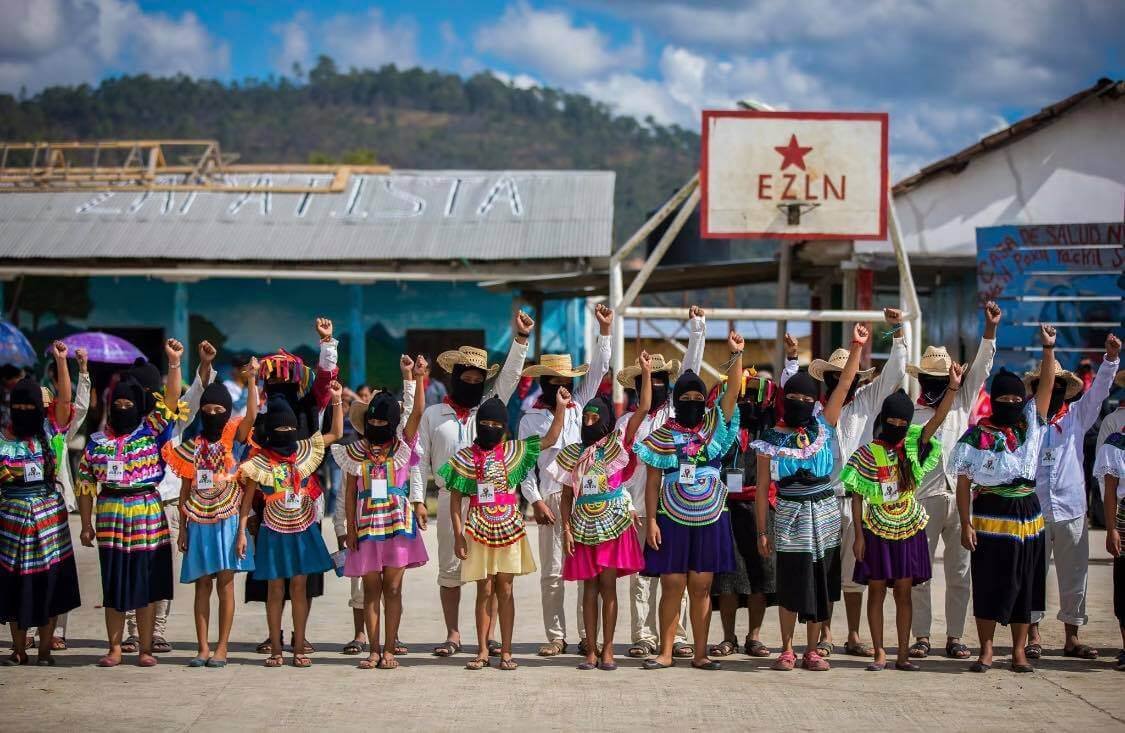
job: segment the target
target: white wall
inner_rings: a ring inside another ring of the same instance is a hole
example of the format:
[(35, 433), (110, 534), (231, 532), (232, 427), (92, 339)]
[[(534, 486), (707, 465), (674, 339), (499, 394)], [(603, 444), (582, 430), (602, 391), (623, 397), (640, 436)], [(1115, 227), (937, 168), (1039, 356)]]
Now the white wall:
[[(929, 179), (911, 191), (895, 197), (895, 206), (908, 254), (923, 258), (974, 258), (976, 251), (975, 228), (1015, 223), (1036, 224), (1122, 221), (1125, 204), (1125, 98), (1088, 100), (1052, 124), (1002, 148), (975, 157), (960, 174), (943, 173)], [(890, 254), (889, 242), (856, 242), (856, 253)]]

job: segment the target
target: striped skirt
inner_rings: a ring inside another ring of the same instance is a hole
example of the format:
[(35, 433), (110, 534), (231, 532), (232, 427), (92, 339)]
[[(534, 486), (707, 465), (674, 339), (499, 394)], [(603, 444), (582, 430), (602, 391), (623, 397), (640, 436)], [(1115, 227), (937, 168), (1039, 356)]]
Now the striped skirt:
[(68, 523), (68, 516), (61, 494), (42, 486), (5, 490), (0, 500), (0, 623), (16, 622), (20, 628), (27, 629), (48, 624), (51, 618), (80, 606), (78, 579)]
[(838, 501), (831, 489), (797, 497), (778, 494), (774, 520), (773, 534), (776, 553), (776, 591), (778, 605), (797, 614), (800, 622), (822, 622), (829, 619), (831, 604), (839, 600), (841, 591), (841, 518)]
[(971, 568), (974, 615), (978, 618), (992, 620), (1004, 625), (1012, 623), (1030, 623), (1032, 612), (1045, 610), (1046, 564), (1044, 521), (1036, 493), (1016, 498), (981, 492), (972, 502), (972, 523), (976, 532), (977, 546), (971, 557)]
[(141, 608), (160, 600), (170, 600), (173, 596), (172, 553), (170, 533), (160, 496), (155, 487), (136, 487), (131, 489), (103, 489), (96, 502), (96, 533), (99, 550), (104, 606), (124, 612)]

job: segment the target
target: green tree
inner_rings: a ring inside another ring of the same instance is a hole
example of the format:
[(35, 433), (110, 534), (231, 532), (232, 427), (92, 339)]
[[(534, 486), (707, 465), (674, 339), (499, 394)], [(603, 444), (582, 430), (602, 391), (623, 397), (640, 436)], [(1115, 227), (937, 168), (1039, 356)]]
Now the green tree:
[(38, 332), (42, 317), (49, 314), (54, 316), (57, 320), (83, 320), (88, 316), (92, 306), (89, 290), (89, 278), (83, 277), (21, 276), (13, 285), (5, 289), (5, 308), (7, 312), (13, 314), (12, 321), (18, 325), (20, 311), (27, 311), (32, 319), (32, 332)]

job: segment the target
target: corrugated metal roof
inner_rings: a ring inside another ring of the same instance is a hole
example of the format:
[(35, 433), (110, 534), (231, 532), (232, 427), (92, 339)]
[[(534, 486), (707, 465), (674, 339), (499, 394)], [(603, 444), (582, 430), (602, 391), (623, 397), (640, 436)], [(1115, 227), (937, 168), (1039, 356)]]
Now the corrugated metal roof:
[(350, 262), (401, 260), (499, 260), (605, 258), (611, 253), (615, 173), (600, 171), (395, 171), (387, 175), (354, 175), (346, 192), (335, 194), (270, 194), (269, 185), (328, 185), (328, 175), (263, 173), (230, 177), (240, 183), (262, 186), (262, 193), (104, 192), (0, 193), (0, 257), (37, 260), (100, 259), (160, 259), (213, 261)]

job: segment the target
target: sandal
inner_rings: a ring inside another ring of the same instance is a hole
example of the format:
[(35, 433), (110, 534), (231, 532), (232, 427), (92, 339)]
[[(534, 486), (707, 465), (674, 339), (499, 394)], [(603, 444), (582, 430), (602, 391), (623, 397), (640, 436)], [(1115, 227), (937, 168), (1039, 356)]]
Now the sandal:
[(501, 652), (502, 646), (500, 642), (495, 640), (490, 640), (487, 645), (487, 649), (489, 657), (499, 657)]
[(390, 653), (384, 653), (378, 663), (378, 669), (391, 670), (399, 668), (399, 663), (396, 659), (392, 650)]
[(67, 649), (67, 645), (65, 637), (56, 637), (58, 636), (52, 638), (51, 651), (63, 651)]
[(796, 657), (794, 651), (783, 651), (777, 658), (771, 667), (772, 670), (779, 671), (791, 671), (794, 669), (796, 662)]
[(108, 655), (102, 657), (97, 661), (96, 666), (102, 668), (110, 668), (118, 666), (121, 663), (121, 659), (116, 659)]
[(144, 668), (151, 668), (158, 665), (158, 660), (154, 655), (141, 652), (138, 657), (137, 666)]
[(698, 664), (693, 660), (690, 665), (693, 669), (705, 671), (716, 671), (721, 670), (722, 667), (720, 663), (709, 659), (702, 664)]
[(396, 639), (394, 643), (393, 652), (394, 656), (401, 656), (409, 654), (409, 648), (400, 640)]
[(56, 666), (56, 659), (52, 656), (44, 656), (40, 655), (37, 659), (36, 666), (48, 666), (52, 667)]
[[(272, 642), (268, 637), (266, 640), (258, 644), (255, 649), (256, 653), (261, 654), (271, 654), (272, 650)], [(284, 646), (284, 642), (282, 638), (282, 646)], [(124, 651), (124, 644), (123, 649)]]
[(582, 671), (589, 671), (594, 670), (598, 668), (598, 662), (591, 662), (585, 661), (577, 665), (576, 669)]
[[(921, 659), (927, 658), (932, 648), (932, 647), (928, 640), (920, 639), (909, 647), (909, 657)], [(948, 644), (946, 654), (949, 655), (949, 647)]]
[(284, 662), (283, 655), (279, 654), (271, 655), (264, 661), (264, 666), (268, 668), (278, 668), (282, 666)]
[(984, 663), (978, 660), (972, 663), (969, 668), (969, 671), (975, 673), (985, 673), (989, 671), (992, 665)]
[(835, 647), (833, 643), (829, 641), (819, 641), (815, 648), (818, 654), (824, 658), (828, 658), (835, 652)]
[(376, 668), (379, 662), (378, 658), (369, 657), (362, 660), (358, 663), (358, 668), (364, 670), (371, 670)]
[(1040, 659), (1043, 652), (1043, 648), (1041, 644), (1037, 642), (1025, 645), (1025, 654), (1030, 659)]
[(138, 651), (140, 639), (134, 635), (130, 635), (121, 643), (121, 649), (123, 653), (135, 653)]
[(771, 656), (771, 651), (767, 646), (759, 640), (753, 639), (748, 639), (745, 644), (743, 652), (749, 656), (761, 658)]
[[(303, 644), (303, 647), (301, 651), (301, 655), (308, 655), (316, 652), (316, 650), (306, 638)], [(291, 647), (295, 640), (295, 632), (291, 632), (290, 641)]]
[(866, 666), (865, 671), (872, 672), (876, 672), (883, 671), (886, 666), (885, 662), (878, 663), (872, 662)]
[(896, 670), (912, 672), (916, 671), (920, 671), (921, 668), (916, 664), (908, 661), (904, 663), (896, 662), (894, 666)]
[(172, 645), (162, 636), (154, 635), (152, 643), (152, 653), (168, 653), (172, 651)]
[(1093, 660), (1098, 658), (1099, 654), (1098, 650), (1085, 644), (1079, 644), (1069, 649), (1063, 649), (1063, 657), (1086, 659), (1084, 660)]
[(673, 657), (682, 659), (689, 658), (694, 658), (694, 647), (686, 642), (678, 642), (673, 644)]
[(542, 646), (537, 650), (537, 655), (543, 657), (553, 657), (565, 652), (567, 648), (567, 644), (562, 640), (553, 640)]
[(0, 660), (0, 666), (6, 666), (8, 667), (29, 665), (29, 655), (25, 652), (14, 652), (5, 659)]
[(831, 668), (829, 662), (823, 658), (815, 651), (808, 651), (803, 655), (802, 662), (802, 666), (805, 670), (812, 671), (827, 671)]
[(855, 643), (846, 643), (844, 647), (845, 653), (852, 656), (874, 658), (874, 650), (866, 646), (861, 642), (857, 642)]
[(342, 647), (341, 653), (345, 655), (357, 655), (366, 650), (367, 644), (358, 640), (353, 639)]
[(618, 664), (610, 662), (612, 663), (599, 662), (598, 669), (605, 671), (616, 671), (618, 668)]
[(643, 640), (636, 643), (629, 648), (627, 652), (629, 657), (637, 659), (642, 659), (656, 653), (657, 649), (656, 645), (650, 641)]
[(968, 647), (964, 644), (958, 641), (949, 641), (946, 646), (945, 651), (947, 657), (955, 659), (966, 659), (970, 657), (971, 653)]
[(737, 640), (724, 640), (716, 645), (711, 645), (708, 649), (709, 656), (724, 657), (730, 656), (738, 650)]
[(664, 664), (653, 658), (650, 659), (646, 659), (642, 664), (642, 669), (647, 670), (658, 670), (667, 669), (675, 666), (674, 660), (668, 664)]
[(499, 666), (500, 670), (505, 671), (515, 671), (519, 666), (514, 660), (513, 658), (509, 657), (506, 659), (502, 659)]
[(465, 670), (478, 671), (490, 666), (490, 660), (486, 657), (478, 657), (471, 660), (465, 665)]
[(311, 667), (312, 661), (306, 654), (294, 654), (292, 662), (292, 666), (296, 668), (306, 668)]
[(436, 646), (431, 652), (435, 656), (445, 658), (461, 652), (462, 648), (460, 643), (448, 640)]
[(1033, 666), (1029, 664), (1020, 664), (1012, 663), (1011, 668), (1013, 672), (1018, 673), (1033, 673), (1035, 670)]

